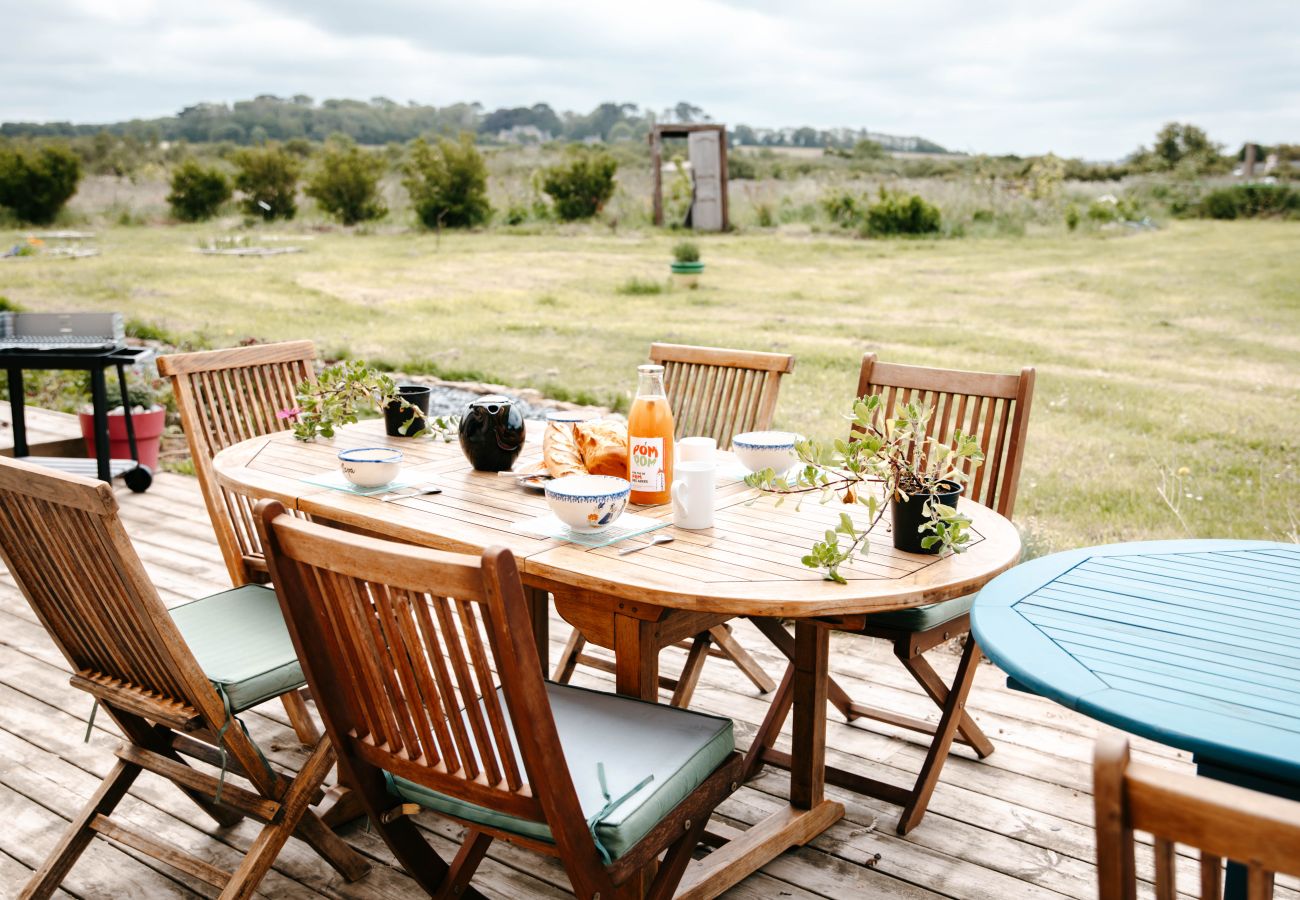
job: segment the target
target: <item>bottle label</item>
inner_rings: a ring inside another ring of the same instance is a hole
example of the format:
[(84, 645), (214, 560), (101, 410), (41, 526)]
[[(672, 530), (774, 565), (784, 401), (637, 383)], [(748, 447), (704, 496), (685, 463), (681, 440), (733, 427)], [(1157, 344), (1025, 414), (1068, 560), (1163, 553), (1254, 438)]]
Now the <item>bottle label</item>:
[(630, 441), (629, 466), (629, 478), (631, 489), (636, 491), (659, 492), (666, 491), (664, 465), (664, 438), (633, 437)]

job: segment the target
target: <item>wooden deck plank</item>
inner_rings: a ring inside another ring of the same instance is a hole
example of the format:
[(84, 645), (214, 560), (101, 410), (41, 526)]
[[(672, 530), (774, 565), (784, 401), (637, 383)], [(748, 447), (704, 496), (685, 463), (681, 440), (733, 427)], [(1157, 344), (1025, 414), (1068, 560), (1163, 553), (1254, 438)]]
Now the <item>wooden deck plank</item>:
[[(1093, 896), (1090, 767), (1092, 739), (1106, 727), (1047, 701), (1006, 689), (1003, 675), (986, 665), (978, 674), (970, 710), (996, 743), (998, 752), (981, 763), (962, 750), (948, 763), (925, 822), (905, 838), (893, 834), (894, 806), (832, 789), (833, 798), (846, 804), (846, 818), (809, 845), (784, 854), (726, 895), (733, 898), (847, 898), (867, 895), (914, 900), (937, 898), (1088, 898)], [(0, 811), (9, 826), (0, 830), (0, 883), (19, 884), (111, 762), (112, 723), (100, 716), (89, 745), (81, 744), (89, 700), (68, 684), (64, 663), (8, 577), (0, 572)], [(163, 473), (147, 495), (122, 495), (123, 519), (169, 603), (225, 588), (228, 584), (195, 481)], [(344, 838), (380, 865), (358, 885), (345, 885), (306, 848), (292, 841), (264, 885), (263, 895), (276, 898), (421, 896), (375, 835), (357, 824), (344, 830)], [(243, 825), (220, 833), (199, 819), (189, 801), (159, 780), (145, 777), (123, 807), (129, 821), (191, 849), (215, 865), (227, 865), (250, 838)], [(211, 890), (150, 867), (130, 852), (102, 844), (75, 869), (69, 893), (78, 897), (207, 896)], [(914, 777), (925, 753), (920, 744), (889, 727), (845, 724), (832, 714), (828, 735), (828, 760), (895, 783)], [(832, 647), (833, 668), (852, 692), (904, 711), (933, 715), (929, 703), (881, 645), (838, 635)], [(478, 884), (487, 896), (515, 899), (569, 896), (565, 875), (556, 862), (498, 841), (480, 871)], [(705, 670), (694, 705), (736, 718), (738, 742), (746, 745), (768, 704), (732, 667), (710, 664)], [(294, 769), (306, 758), (280, 706), (271, 702), (243, 715), (250, 731), (275, 764)], [(739, 825), (755, 820), (783, 801), (786, 775), (768, 772), (727, 801), (722, 819)], [(416, 820), (442, 854), (450, 854), (463, 835), (459, 826), (426, 813)], [(1188, 755), (1148, 741), (1135, 741), (1135, 755), (1165, 767), (1190, 771)], [(735, 631), (771, 671), (779, 671), (783, 661), (742, 621)], [(582, 668), (576, 683), (609, 688), (608, 677)], [(553, 632), (556, 653), (568, 632), (557, 620)], [(680, 666), (680, 655), (665, 654), (665, 672)], [(1277, 897), (1297, 900), (1293, 884), (1286, 882)], [(948, 675), (956, 660), (939, 657), (936, 667)], [(1140, 876), (1149, 877), (1150, 864), (1139, 854)], [(171, 517), (165, 531), (158, 526), (163, 510)]]

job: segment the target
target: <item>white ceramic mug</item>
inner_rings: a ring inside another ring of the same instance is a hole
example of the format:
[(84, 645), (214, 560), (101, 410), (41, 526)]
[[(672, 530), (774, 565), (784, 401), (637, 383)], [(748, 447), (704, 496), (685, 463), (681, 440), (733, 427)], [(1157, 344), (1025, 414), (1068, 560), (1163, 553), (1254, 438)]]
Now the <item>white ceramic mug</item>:
[(681, 438), (676, 445), (675, 462), (706, 462), (711, 464), (715, 462), (717, 443), (715, 438), (699, 436)]
[(713, 461), (705, 462), (697, 460), (683, 461), (677, 460), (674, 467), (674, 478), (670, 491), (673, 513), (673, 524), (677, 527), (689, 530), (700, 530), (712, 528), (714, 515), (715, 469)]

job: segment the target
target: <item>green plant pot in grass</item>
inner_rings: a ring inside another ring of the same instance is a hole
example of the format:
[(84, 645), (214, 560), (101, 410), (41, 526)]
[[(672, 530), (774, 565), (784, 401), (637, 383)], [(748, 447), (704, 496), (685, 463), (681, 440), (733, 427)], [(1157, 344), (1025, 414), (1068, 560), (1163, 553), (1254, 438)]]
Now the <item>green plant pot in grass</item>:
[(669, 266), (675, 283), (684, 287), (695, 288), (698, 284), (699, 278), (704, 269), (704, 264), (700, 259), (700, 252), (698, 246), (692, 242), (686, 241), (676, 245), (673, 250), (674, 260)]

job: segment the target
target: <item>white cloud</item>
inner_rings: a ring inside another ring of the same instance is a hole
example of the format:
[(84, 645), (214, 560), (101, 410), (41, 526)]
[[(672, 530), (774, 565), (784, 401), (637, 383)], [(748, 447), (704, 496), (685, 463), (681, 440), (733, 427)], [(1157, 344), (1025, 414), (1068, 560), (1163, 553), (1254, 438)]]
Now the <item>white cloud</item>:
[(167, 114), (200, 100), (236, 100), (264, 93), (366, 98), (377, 95), (442, 104), (477, 100), (490, 107), (540, 102), (585, 111), (605, 100), (634, 101), (659, 109), (684, 98), (703, 106), (721, 121), (759, 125), (865, 126), (880, 131), (922, 135), (959, 149), (1117, 157), (1145, 141), (1168, 119), (1194, 120), (1222, 142), (1300, 140), (1300, 36), (1290, 1), (1254, 0), (1227, 6), (1202, 0), (1104, 0), (1070, 3), (938, 0), (926, 5), (834, 0), (781, 3), (770, 0), (663, 0), (655, 6), (592, 0), (484, 0), (472, 5), (439, 0), (233, 0), (203, 5), (155, 0), (49, 0), (40, 4), (0, 0), (7, 33), (0, 65), (0, 120), (65, 120), (96, 122)]

